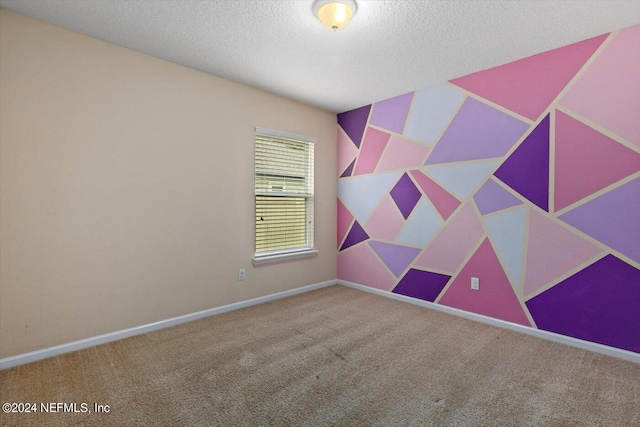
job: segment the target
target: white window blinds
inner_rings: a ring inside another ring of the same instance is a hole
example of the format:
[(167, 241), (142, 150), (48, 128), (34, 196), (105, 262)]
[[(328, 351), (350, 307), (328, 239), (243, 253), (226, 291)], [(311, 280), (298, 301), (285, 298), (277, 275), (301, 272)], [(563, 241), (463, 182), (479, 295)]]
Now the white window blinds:
[(256, 257), (307, 250), (313, 248), (313, 195), (314, 138), (288, 134), (257, 127), (255, 138), (255, 247)]

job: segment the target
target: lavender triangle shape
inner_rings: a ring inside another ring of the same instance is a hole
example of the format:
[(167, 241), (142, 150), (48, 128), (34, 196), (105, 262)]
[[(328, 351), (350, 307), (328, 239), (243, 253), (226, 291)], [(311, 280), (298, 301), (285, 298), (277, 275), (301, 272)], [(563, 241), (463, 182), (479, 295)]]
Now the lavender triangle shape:
[(372, 124), (397, 133), (402, 133), (405, 123), (408, 111), (412, 102), (413, 92), (411, 92), (406, 94), (375, 103), (371, 114), (370, 123)]
[(475, 194), (473, 197), (476, 204), (481, 214), (484, 215), (509, 208), (521, 204), (523, 202), (507, 191), (493, 180), (489, 179)]
[(493, 108), (469, 96), (465, 101), (427, 160), (426, 164), (434, 164), (461, 161), (495, 158), (504, 156), (529, 128), (527, 124), (503, 112)]
[(560, 216), (559, 219), (637, 262), (640, 262), (640, 177), (636, 179), (610, 191)]
[(376, 241), (370, 241), (369, 245), (396, 277), (399, 277), (420, 252), (420, 249), (387, 243)]

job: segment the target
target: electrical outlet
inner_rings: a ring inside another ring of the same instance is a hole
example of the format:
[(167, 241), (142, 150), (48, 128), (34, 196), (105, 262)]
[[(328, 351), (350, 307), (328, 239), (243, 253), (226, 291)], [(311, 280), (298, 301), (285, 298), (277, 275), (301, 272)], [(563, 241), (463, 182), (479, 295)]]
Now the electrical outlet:
[(475, 277), (472, 277), (471, 280), (471, 289), (474, 290), (479, 290), (479, 278)]
[(245, 270), (244, 268), (240, 268), (238, 271), (238, 280), (240, 281), (245, 280)]

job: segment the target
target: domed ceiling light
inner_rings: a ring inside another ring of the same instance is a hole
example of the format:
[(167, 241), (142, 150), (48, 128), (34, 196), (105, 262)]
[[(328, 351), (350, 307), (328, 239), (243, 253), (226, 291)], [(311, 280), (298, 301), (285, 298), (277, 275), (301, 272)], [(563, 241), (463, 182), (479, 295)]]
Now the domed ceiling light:
[(357, 10), (357, 5), (355, 0), (316, 0), (313, 5), (313, 9), (314, 13), (323, 24), (326, 27), (335, 31), (345, 27)]

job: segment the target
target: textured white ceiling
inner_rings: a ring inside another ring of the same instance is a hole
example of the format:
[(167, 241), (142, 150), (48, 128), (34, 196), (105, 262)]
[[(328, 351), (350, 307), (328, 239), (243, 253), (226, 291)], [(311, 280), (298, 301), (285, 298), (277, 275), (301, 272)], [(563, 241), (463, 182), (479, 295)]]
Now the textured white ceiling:
[(0, 7), (31, 16), (116, 44), (336, 112), (341, 112), (457, 77), (635, 24), (640, 22), (640, 1), (636, 0), (518, 0), (358, 0), (358, 12), (346, 28), (337, 32), (328, 31), (312, 14), (312, 0), (0, 0)]

